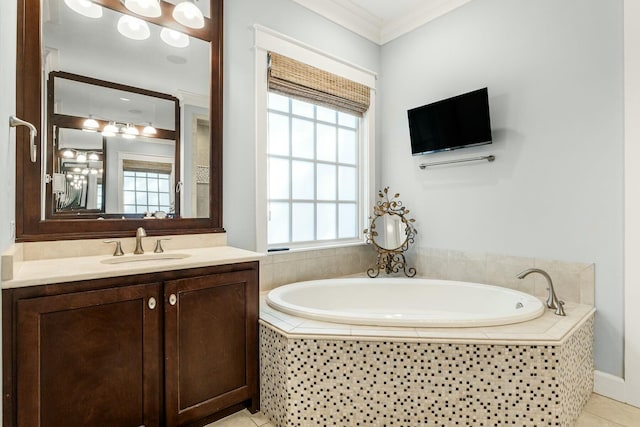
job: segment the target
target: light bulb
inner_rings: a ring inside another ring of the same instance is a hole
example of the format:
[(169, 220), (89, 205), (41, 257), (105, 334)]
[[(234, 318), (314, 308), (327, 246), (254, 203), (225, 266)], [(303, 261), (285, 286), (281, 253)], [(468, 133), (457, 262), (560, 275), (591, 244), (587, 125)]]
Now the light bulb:
[(198, 28), (204, 28), (204, 17), (202, 13), (198, 7), (194, 4), (189, 1), (185, 1), (175, 6), (172, 15), (175, 20), (181, 24), (188, 27), (197, 29)]
[(99, 123), (94, 119), (93, 119), (91, 113), (88, 118), (83, 122), (83, 130), (91, 132), (95, 132), (98, 128), (99, 127)]
[(106, 137), (112, 137), (116, 135), (116, 134), (119, 130), (115, 123), (116, 122), (111, 121), (103, 128), (102, 135)]
[(117, 28), (120, 33), (126, 37), (135, 40), (144, 40), (150, 37), (150, 30), (148, 24), (144, 21), (134, 17), (127, 15), (123, 15), (118, 21)]
[(124, 5), (127, 9), (137, 14), (148, 17), (158, 17), (162, 14), (160, 5), (158, 0), (125, 0)]
[(103, 12), (101, 6), (95, 4), (88, 0), (64, 0), (65, 4), (71, 9), (77, 13), (89, 18), (97, 19), (102, 17)]
[(99, 156), (95, 153), (89, 153), (89, 154), (87, 158), (92, 161), (97, 161), (99, 160)]
[(145, 135), (153, 135), (157, 134), (157, 129), (150, 124), (143, 129), (142, 134)]
[(92, 175), (96, 175), (98, 173), (97, 169), (91, 169), (90, 172)]
[(128, 123), (124, 131), (125, 135), (131, 135), (135, 136), (139, 135), (139, 131), (135, 126), (130, 123)]
[(81, 163), (86, 162), (87, 158), (86, 154), (82, 153), (78, 153), (76, 157), (76, 161), (81, 162)]
[(184, 48), (189, 46), (190, 42), (188, 36), (180, 32), (167, 28), (162, 28), (160, 35), (161, 39), (167, 44), (173, 47), (180, 48)]
[(81, 173), (83, 174), (81, 175), (86, 175), (90, 172), (89, 171), (86, 167), (85, 169), (83, 169)]
[(74, 151), (70, 149), (66, 149), (62, 152), (62, 156), (65, 158), (73, 158), (75, 155)]

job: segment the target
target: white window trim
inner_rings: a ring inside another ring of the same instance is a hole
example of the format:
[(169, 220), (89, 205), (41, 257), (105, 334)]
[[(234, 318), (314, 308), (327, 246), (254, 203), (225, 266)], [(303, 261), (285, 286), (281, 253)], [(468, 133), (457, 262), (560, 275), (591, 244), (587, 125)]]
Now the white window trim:
[[(273, 51), (310, 65), (363, 84), (371, 88), (370, 107), (363, 117), (360, 129), (360, 137), (369, 143), (360, 145), (359, 156), (359, 166), (363, 172), (359, 181), (359, 213), (360, 223), (366, 228), (370, 207), (374, 197), (375, 169), (375, 110), (376, 102), (375, 93), (376, 74), (370, 71), (265, 27), (254, 24), (255, 36), (255, 78), (254, 87), (256, 96), (255, 105), (256, 177), (256, 249), (261, 252), (266, 252), (268, 248), (267, 238), (268, 222), (267, 195), (267, 120), (267, 51)], [(348, 246), (365, 242), (364, 235), (359, 231), (357, 238), (350, 240), (337, 240), (325, 241), (303, 246), (292, 244), (288, 247), (293, 250), (300, 250), (329, 247)]]

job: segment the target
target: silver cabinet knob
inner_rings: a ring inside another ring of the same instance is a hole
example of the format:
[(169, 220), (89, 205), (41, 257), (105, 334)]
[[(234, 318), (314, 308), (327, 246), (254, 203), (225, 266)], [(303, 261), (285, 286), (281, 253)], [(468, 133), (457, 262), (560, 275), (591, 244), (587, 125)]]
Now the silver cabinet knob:
[(149, 309), (154, 310), (156, 308), (157, 302), (155, 298), (154, 297), (150, 297), (148, 301), (148, 305)]
[(169, 304), (173, 306), (174, 305), (177, 303), (177, 296), (175, 294), (171, 294), (169, 297)]

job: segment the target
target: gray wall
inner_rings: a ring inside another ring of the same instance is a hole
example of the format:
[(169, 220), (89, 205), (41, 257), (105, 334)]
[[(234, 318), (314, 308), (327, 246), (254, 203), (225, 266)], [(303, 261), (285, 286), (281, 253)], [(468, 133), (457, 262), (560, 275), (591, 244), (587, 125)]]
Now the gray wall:
[[(381, 105), (382, 124), (381, 183), (399, 192), (416, 217), (421, 246), (591, 263), (596, 264), (596, 368), (622, 377), (623, 359), (623, 15), (622, 0), (509, 0), (476, 0), (382, 47), (381, 89), (386, 100)], [(406, 109), (486, 86), (489, 90), (491, 115), (494, 145), (411, 158)], [(493, 153), (497, 161), (418, 170), (418, 163)]]
[(255, 101), (254, 78), (254, 24), (260, 24), (375, 72), (379, 70), (379, 46), (325, 19), (289, 0), (234, 0), (225, 2), (224, 65), (224, 155), (223, 181), (224, 201), (223, 224), (228, 233), (229, 244), (248, 249), (255, 249), (256, 242), (255, 193), (256, 186), (255, 163), (255, 128), (254, 121)]

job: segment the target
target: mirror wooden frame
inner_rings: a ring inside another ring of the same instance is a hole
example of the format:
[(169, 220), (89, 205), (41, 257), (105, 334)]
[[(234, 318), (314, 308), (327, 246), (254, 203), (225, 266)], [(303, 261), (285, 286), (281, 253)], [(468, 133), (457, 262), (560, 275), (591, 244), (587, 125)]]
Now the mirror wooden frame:
[[(42, 125), (42, 88), (41, 31), (41, 0), (18, 0), (16, 80), (16, 113), (18, 117), (35, 125), (38, 132), (37, 142), (38, 154), (35, 164), (30, 161), (28, 131), (22, 127), (16, 129), (16, 242), (20, 242), (133, 236), (137, 227), (144, 227), (149, 235), (178, 234), (220, 233), (225, 231), (222, 225), (222, 107), (223, 78), (222, 55), (223, 27), (223, 0), (211, 0), (211, 16), (204, 28), (195, 30), (161, 18), (141, 18), (153, 23), (169, 27), (210, 42), (211, 75), (210, 82), (210, 177), (209, 218), (178, 218), (169, 220), (149, 221), (142, 219), (41, 219), (42, 163), (43, 132)], [(97, 4), (119, 12), (130, 14), (119, 0), (92, 0)], [(161, 0), (164, 16), (170, 15), (171, 4)]]

